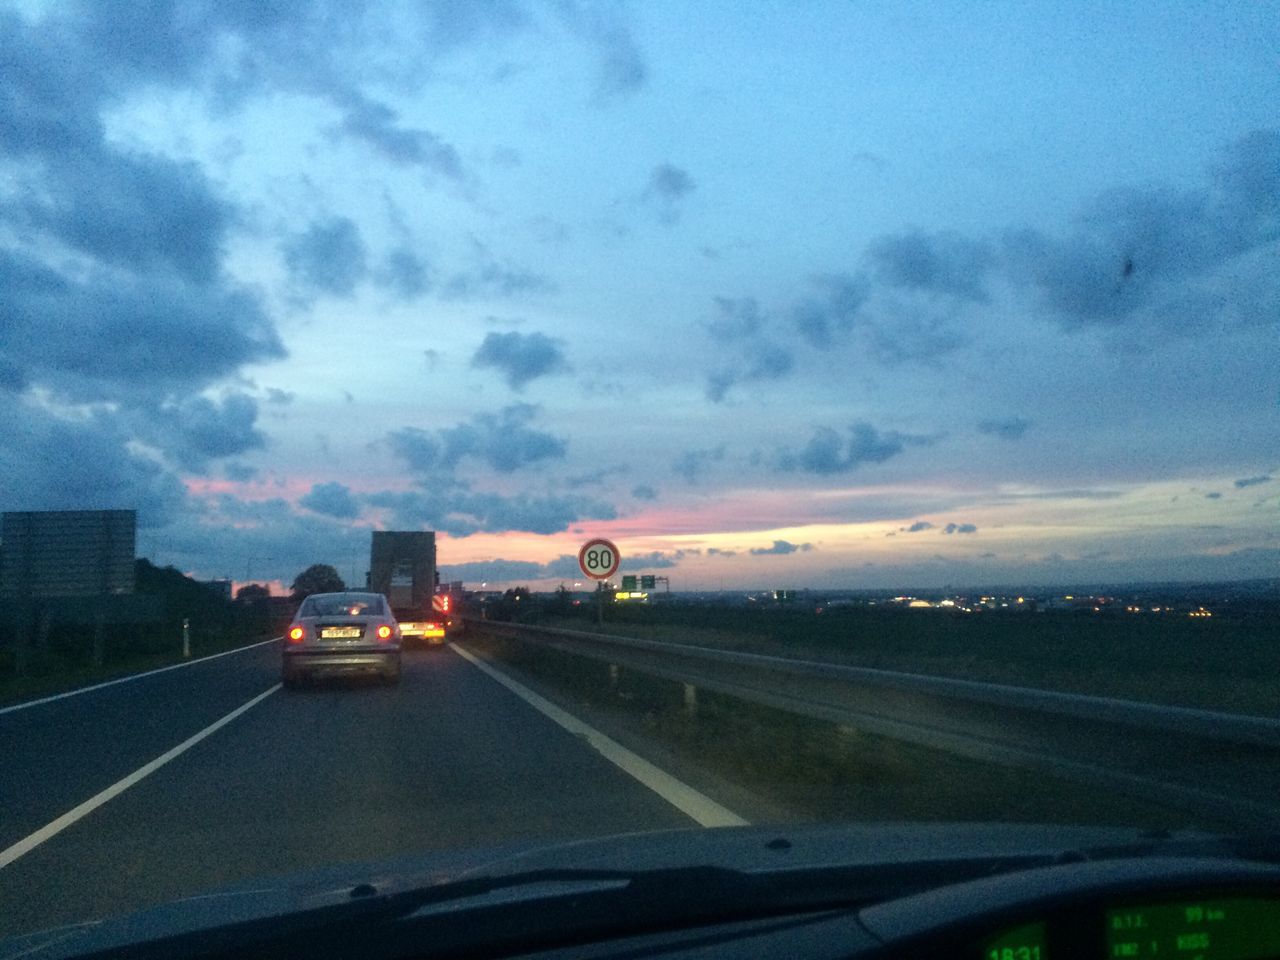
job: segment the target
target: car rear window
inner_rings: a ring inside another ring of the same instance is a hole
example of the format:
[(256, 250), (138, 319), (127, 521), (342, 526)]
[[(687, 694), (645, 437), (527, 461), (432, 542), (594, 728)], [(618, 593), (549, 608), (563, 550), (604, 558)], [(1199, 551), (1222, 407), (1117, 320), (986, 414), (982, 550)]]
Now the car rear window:
[(308, 597), (299, 609), (299, 617), (385, 615), (385, 605), (381, 596), (359, 595), (326, 595)]

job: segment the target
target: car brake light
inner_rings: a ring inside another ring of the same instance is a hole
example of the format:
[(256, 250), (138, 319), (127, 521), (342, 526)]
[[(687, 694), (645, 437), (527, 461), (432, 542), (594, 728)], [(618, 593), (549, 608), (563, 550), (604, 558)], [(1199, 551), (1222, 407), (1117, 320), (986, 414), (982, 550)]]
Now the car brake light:
[(392, 628), (389, 626), (384, 624), (379, 626), (376, 631), (377, 636), (379, 639), (386, 640), (390, 638), (392, 634)]
[(304, 627), (296, 626), (290, 629), (288, 635), (289, 641), (297, 643), (303, 640), (305, 633)]

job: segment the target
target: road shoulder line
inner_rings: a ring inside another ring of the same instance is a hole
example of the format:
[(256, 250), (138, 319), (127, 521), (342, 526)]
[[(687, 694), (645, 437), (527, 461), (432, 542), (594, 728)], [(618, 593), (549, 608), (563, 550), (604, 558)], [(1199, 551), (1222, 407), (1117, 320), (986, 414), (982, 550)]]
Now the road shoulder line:
[(0, 708), (0, 715), (19, 710), (40, 705), (161, 673), (206, 662), (222, 657), (234, 654), (279, 641), (280, 637), (270, 639), (199, 658), (117, 678), (88, 686)]
[(279, 690), (282, 685), (276, 684), (171, 749), (28, 836), (0, 852), (0, 870), (12, 863), (160, 768)]
[(580, 737), (605, 758), (703, 827), (746, 826), (747, 821), (682, 781), (667, 773), (594, 728), (498, 670), (455, 642), (449, 645), (453, 651), (569, 732)]

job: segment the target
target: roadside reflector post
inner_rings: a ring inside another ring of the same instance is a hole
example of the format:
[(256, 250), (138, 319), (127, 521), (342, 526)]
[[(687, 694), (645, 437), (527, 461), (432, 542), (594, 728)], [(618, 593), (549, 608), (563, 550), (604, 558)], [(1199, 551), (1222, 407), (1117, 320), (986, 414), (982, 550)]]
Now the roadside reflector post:
[(609, 664), (608, 670), (609, 676), (610, 687), (614, 689), (618, 688), (619, 678), (619, 666), (616, 664)]
[(182, 626), (183, 658), (189, 658), (191, 654), (190, 647), (190, 638), (189, 619), (184, 617)]
[(691, 718), (696, 719), (698, 712), (698, 705), (697, 688), (693, 684), (683, 683), (684, 707), (686, 715)]

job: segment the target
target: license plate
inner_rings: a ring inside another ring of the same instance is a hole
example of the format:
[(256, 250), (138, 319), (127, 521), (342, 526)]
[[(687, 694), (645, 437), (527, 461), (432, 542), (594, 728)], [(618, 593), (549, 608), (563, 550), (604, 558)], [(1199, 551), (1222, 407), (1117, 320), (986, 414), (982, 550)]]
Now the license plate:
[(327, 627), (321, 628), (320, 635), (321, 639), (353, 639), (362, 637), (364, 633), (363, 629), (359, 627)]

